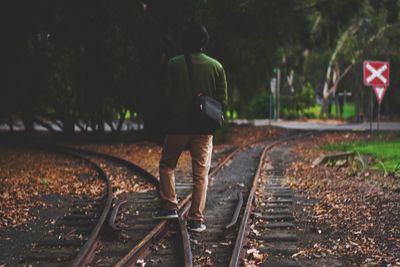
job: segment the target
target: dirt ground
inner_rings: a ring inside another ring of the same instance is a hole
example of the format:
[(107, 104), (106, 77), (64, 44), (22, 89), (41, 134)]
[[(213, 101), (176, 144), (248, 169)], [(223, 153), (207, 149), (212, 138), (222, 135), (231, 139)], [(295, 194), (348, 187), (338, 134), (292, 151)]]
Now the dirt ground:
[(400, 196), (399, 192), (400, 184), (400, 178), (393, 175), (385, 175), (381, 172), (368, 169), (357, 169), (354, 162), (350, 160), (337, 164), (313, 166), (313, 162), (319, 155), (332, 153), (320, 149), (324, 145), (344, 141), (349, 141), (370, 138), (364, 135), (341, 134), (323, 134), (318, 137), (299, 142), (294, 147), (293, 151), (297, 157), (287, 170), (291, 183), (291, 187), (301, 192), (309, 203), (303, 207), (303, 212), (297, 214), (298, 220), (312, 227), (315, 233), (306, 243), (302, 243), (297, 254), (291, 256), (301, 261), (312, 259), (320, 259), (321, 265), (323, 259), (332, 258), (339, 259), (342, 264), (337, 266), (400, 266)]
[(61, 196), (70, 195), (86, 195), (95, 196), (100, 195), (103, 189), (103, 184), (94, 178), (98, 175), (86, 165), (75, 159), (47, 152), (17, 147), (4, 146), (0, 146), (0, 228), (15, 228), (33, 219), (31, 208), (47, 208), (46, 201), (41, 201), (41, 196), (53, 194), (57, 194)]
[[(335, 166), (320, 165), (313, 167), (312, 163), (319, 155), (329, 153), (322, 150), (321, 145), (346, 140), (355, 140), (369, 138), (362, 134), (330, 133), (332, 134), (320, 134), (316, 137), (298, 142), (292, 150), (295, 158), (287, 170), (291, 183), (291, 187), (301, 193), (310, 204), (305, 206), (298, 219), (312, 226), (316, 234), (305, 243), (293, 257), (301, 260), (314, 259), (337, 258), (351, 266), (400, 266), (400, 178), (392, 175), (384, 175), (380, 172), (367, 169), (359, 170), (350, 162)], [(19, 149), (0, 145), (0, 241), (6, 245), (14, 236), (9, 231), (20, 230), (19, 234), (29, 232), (33, 225), (41, 220), (37, 213), (37, 209), (48, 210), (67, 202), (66, 197), (70, 195), (89, 194), (98, 194), (102, 187), (94, 182), (90, 189), (84, 189), (82, 185), (90, 174), (90, 170), (68, 159), (36, 151)], [(157, 176), (161, 147), (157, 144), (146, 142), (137, 143), (105, 144), (79, 144), (80, 147), (108, 153), (127, 159), (141, 166)], [(256, 142), (267, 138), (271, 139), (286, 135), (286, 131), (263, 127), (251, 127), (243, 126), (234, 128), (227, 134), (225, 144), (215, 146), (216, 150), (229, 146)], [(190, 155), (185, 151), (180, 160), (178, 170), (185, 172), (190, 172)], [(51, 214), (44, 217), (46, 221), (51, 219)], [(80, 173), (86, 173), (84, 178)], [(126, 186), (136, 186), (131, 184)]]
[[(86, 187), (86, 178), (94, 175), (90, 168), (74, 159), (52, 153), (1, 144), (0, 149), (0, 228), (14, 228), (36, 219), (30, 209), (35, 208), (44, 208), (48, 205), (45, 201), (41, 201), (40, 197), (51, 194), (68, 195), (88, 195), (102, 194), (102, 183), (92, 181), (90, 187)], [(148, 142), (101, 144), (84, 144), (74, 145), (70, 140), (69, 145), (110, 154), (126, 159), (142, 167), (158, 177), (158, 164), (161, 153), (161, 147), (154, 143)], [(226, 144), (215, 145), (214, 151), (222, 150), (228, 145), (238, 145), (258, 141), (266, 137), (273, 138), (282, 131), (264, 127), (256, 128), (238, 127), (232, 129), (227, 136)], [(119, 192), (134, 191), (143, 191), (147, 190), (146, 184), (138, 182), (129, 184), (116, 176), (111, 178)], [(177, 169), (185, 173), (191, 172), (191, 161), (189, 153), (185, 151), (180, 158)]]
[[(43, 233), (47, 233), (50, 225), (54, 223), (55, 219), (63, 214), (71, 201), (75, 197), (83, 197), (87, 195), (101, 195), (103, 185), (92, 179), (95, 173), (87, 166), (74, 159), (48, 152), (19, 147), (3, 142), (0, 147), (0, 266), (4, 266), (4, 262), (17, 262), (16, 256), (21, 249), (28, 249), (33, 241), (38, 239)], [(139, 142), (130, 140), (103, 143), (105, 142), (94, 143), (94, 140), (83, 141), (78, 137), (76, 142), (69, 140), (66, 144), (111, 154), (125, 159), (137, 164), (158, 177), (158, 163), (161, 153), (161, 147), (157, 144), (150, 142)], [(254, 142), (268, 137), (272, 138), (277, 136), (282, 131), (263, 127), (257, 129), (246, 127), (240, 127), (230, 130), (226, 137), (228, 142), (214, 146), (214, 153), (245, 143)], [(149, 186), (139, 181), (127, 181), (123, 179), (123, 174), (115, 174), (111, 179), (117, 188), (116, 193), (131, 191), (143, 191), (148, 190)], [(187, 173), (191, 171), (190, 156), (188, 152), (183, 152), (178, 165), (177, 171)], [(39, 141), (54, 141), (58, 139), (39, 135)], [(85, 187), (89, 181), (91, 186)]]

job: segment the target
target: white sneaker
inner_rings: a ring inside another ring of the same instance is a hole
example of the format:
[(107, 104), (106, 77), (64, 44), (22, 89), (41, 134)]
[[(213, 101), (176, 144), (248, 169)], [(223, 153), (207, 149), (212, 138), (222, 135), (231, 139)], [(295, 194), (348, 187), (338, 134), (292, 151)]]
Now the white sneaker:
[(198, 233), (202, 232), (206, 230), (206, 225), (203, 223), (196, 221), (189, 221), (188, 223), (188, 227), (190, 231), (194, 232), (198, 232)]

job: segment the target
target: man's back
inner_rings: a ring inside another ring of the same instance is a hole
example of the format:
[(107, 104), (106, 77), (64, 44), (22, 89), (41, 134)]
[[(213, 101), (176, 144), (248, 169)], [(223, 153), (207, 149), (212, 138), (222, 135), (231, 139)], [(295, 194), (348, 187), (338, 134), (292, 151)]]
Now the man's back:
[(200, 52), (205, 49), (209, 39), (208, 33), (205, 27), (200, 25), (192, 25), (185, 30), (183, 37), (183, 50), (189, 53), (193, 68), (194, 88), (189, 77), (185, 57), (181, 55), (171, 59), (168, 63), (167, 77), (168, 81), (165, 103), (169, 104), (165, 112), (167, 116), (167, 135), (165, 136), (159, 168), (160, 172), (160, 185), (159, 190), (161, 201), (161, 207), (152, 217), (159, 219), (166, 219), (177, 218), (177, 197), (175, 185), (175, 176), (174, 172), (181, 154), (185, 149), (189, 149), (192, 159), (192, 167), (193, 185), (191, 206), (187, 217), (189, 230), (200, 233), (207, 229), (204, 220), (204, 212), (206, 200), (208, 181), (208, 175), (211, 163), (213, 143), (213, 135), (196, 125), (196, 121), (191, 116), (195, 95), (200, 92), (215, 98), (225, 106), (227, 101), (227, 89), (225, 73), (221, 64), (217, 61)]
[(216, 60), (200, 52), (190, 54), (190, 58), (193, 66), (193, 77), (195, 86), (194, 90), (190, 82), (185, 59), (183, 55), (177, 56), (169, 60), (167, 72), (167, 96), (169, 119), (171, 126), (170, 132), (175, 131), (178, 133), (192, 133), (192, 128), (187, 124), (190, 120), (190, 111), (193, 104), (193, 100), (197, 93), (201, 92), (218, 100), (225, 107), (227, 103), (227, 87), (225, 73), (221, 64)]

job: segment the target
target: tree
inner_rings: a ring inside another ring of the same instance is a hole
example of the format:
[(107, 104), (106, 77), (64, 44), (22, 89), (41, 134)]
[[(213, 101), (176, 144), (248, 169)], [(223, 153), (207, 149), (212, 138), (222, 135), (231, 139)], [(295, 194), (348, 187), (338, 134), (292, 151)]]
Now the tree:
[[(293, 106), (296, 96), (304, 95), (303, 88), (314, 88), (327, 101), (344, 82), (360, 91), (362, 87), (350, 82), (358, 79), (355, 69), (359, 68), (363, 56), (384, 58), (391, 61), (392, 66), (399, 65), (398, 50), (395, 40), (399, 37), (398, 26), (399, 0), (360, 0), (338, 1), (312, 0), (275, 0), (271, 1), (229, 0), (210, 1), (200, 0), (174, 0), (168, 1), (146, 0), (125, 0), (114, 2), (106, 0), (56, 0), (40, 0), (29, 3), (21, 0), (5, 0), (0, 5), (0, 28), (2, 36), (6, 36), (0, 45), (1, 62), (0, 85), (0, 121), (23, 120), (26, 130), (32, 130), (34, 122), (39, 123), (51, 130), (72, 133), (77, 125), (82, 131), (104, 131), (105, 122), (115, 131), (120, 131), (126, 113), (138, 113), (143, 118), (146, 129), (160, 133), (165, 68), (168, 59), (180, 53), (181, 35), (186, 24), (193, 21), (204, 23), (208, 28), (211, 37), (208, 53), (223, 63), (227, 73), (231, 109), (244, 112), (253, 98), (265, 91), (265, 86), (274, 75), (273, 70), (278, 68), (282, 74), (283, 89), (288, 105)], [(398, 108), (391, 98), (385, 106), (385, 112), (389, 114), (399, 114)], [(365, 101), (360, 97), (360, 112)]]

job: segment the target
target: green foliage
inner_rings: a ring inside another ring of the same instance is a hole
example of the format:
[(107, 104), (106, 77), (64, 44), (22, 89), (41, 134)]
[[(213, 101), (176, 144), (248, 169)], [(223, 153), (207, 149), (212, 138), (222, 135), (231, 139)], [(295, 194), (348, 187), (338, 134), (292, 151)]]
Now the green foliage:
[[(66, 1), (37, 0), (21, 5), (12, 0), (4, 0), (0, 7), (0, 28), (3, 38), (0, 49), (0, 120), (5, 121), (12, 117), (20, 118), (28, 125), (39, 119), (56, 122), (61, 121), (65, 129), (72, 132), (76, 124), (84, 124), (86, 128), (101, 132), (104, 122), (131, 117), (127, 111), (138, 112), (148, 128), (157, 125), (163, 98), (164, 73), (167, 60), (179, 53), (183, 29), (188, 22), (195, 21), (206, 24), (211, 36), (208, 53), (222, 62), (227, 72), (231, 116), (269, 117), (269, 94), (265, 90), (265, 86), (275, 74), (274, 70), (280, 69), (282, 76), (281, 88), (288, 87), (287, 77), (293, 70), (295, 94), (282, 92), (281, 113), (285, 118), (295, 118), (314, 115), (310, 108), (314, 106), (314, 92), (321, 97), (321, 87), (326, 77), (326, 67), (340, 36), (351, 26), (357, 26), (338, 55), (333, 68), (341, 71), (354, 60), (359, 61), (363, 58), (391, 61), (391, 77), (399, 77), (400, 49), (397, 44), (400, 37), (399, 2), (395, 0), (378, 1), (374, 0), (325, 1), (319, 0), (278, 0), (264, 1), (230, 0), (206, 1), (202, 0), (140, 1)], [(368, 100), (361, 91), (360, 62), (357, 71), (351, 71), (339, 85), (359, 96), (360, 113), (366, 113), (363, 107)], [(382, 107), (383, 114), (400, 115), (400, 95), (393, 89), (400, 87), (400, 80), (393, 78)], [(368, 41), (389, 23), (389, 27), (373, 42)]]
[(272, 110), (273, 108), (273, 102), (270, 102), (271, 93), (265, 90), (261, 92), (261, 93), (254, 97), (250, 100), (246, 110), (245, 109), (244, 117), (249, 118), (270, 118), (271, 114), (270, 113), (270, 103), (272, 106)]
[(329, 51), (325, 50), (326, 51), (314, 51), (310, 52), (308, 56), (306, 57), (304, 65), (304, 69), (305, 75), (310, 83), (316, 87), (318, 86), (321, 88), (317, 88), (321, 91), (315, 93), (321, 97), (322, 97), (322, 88), (326, 70), (324, 67), (329, 60)]
[[(294, 94), (287, 96), (281, 96), (281, 107), (282, 117), (289, 119), (298, 118), (302, 116), (313, 116), (313, 114), (308, 112), (308, 108), (315, 106), (315, 97), (314, 90), (308, 82), (305, 87), (301, 90), (296, 91)], [(270, 118), (270, 106), (273, 113), (274, 105), (274, 101), (270, 102), (271, 93), (264, 90), (259, 94), (251, 99), (244, 114), (248, 118)]]
[(300, 111), (302, 111), (307, 108), (310, 107), (315, 104), (315, 95), (314, 90), (311, 85), (310, 83), (306, 83), (306, 84), (303, 88), (299, 93), (296, 93), (296, 102), (299, 102), (297, 109)]
[(293, 95), (289, 96), (283, 96), (281, 101), (282, 113), (282, 117), (289, 119), (299, 118), (303, 116), (312, 115), (306, 112), (307, 109), (315, 105), (315, 94), (313, 89), (310, 83), (307, 83), (302, 90), (296, 91)]

